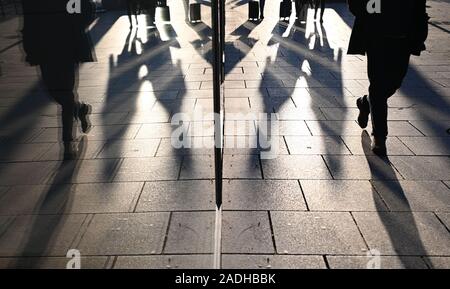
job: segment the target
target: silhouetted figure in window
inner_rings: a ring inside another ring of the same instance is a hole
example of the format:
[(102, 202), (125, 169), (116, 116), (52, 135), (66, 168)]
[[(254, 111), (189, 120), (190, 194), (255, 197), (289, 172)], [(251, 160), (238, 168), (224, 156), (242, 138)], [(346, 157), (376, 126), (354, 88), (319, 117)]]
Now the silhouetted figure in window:
[(127, 12), (130, 24), (130, 30), (133, 26), (133, 20), (132, 22), (133, 15), (135, 18), (136, 26), (138, 25), (138, 21), (139, 7), (139, 0), (126, 0), (127, 10)]
[(75, 87), (77, 80), (79, 62), (92, 62), (94, 59), (90, 40), (86, 30), (93, 18), (95, 9), (89, 0), (81, 0), (82, 13), (69, 14), (66, 7), (68, 0), (48, 0), (44, 1), (28, 0), (22, 0), (24, 15), (23, 32), (23, 44), (27, 62), (32, 65), (36, 65), (40, 67), (43, 81), (51, 96), (62, 108), (63, 139), (65, 151), (64, 155), (65, 159), (72, 159), (76, 157), (77, 151), (74, 141), (73, 129), (74, 119), (80, 120), (82, 131), (87, 132), (90, 127), (88, 117), (90, 106), (77, 100)]
[(264, 14), (265, 0), (260, 0), (260, 18), (263, 19), (264, 19)]
[(320, 7), (321, 10), (320, 15), (320, 22), (323, 22), (323, 17), (325, 10), (325, 0), (314, 0), (315, 8), (314, 19), (317, 19), (317, 13)]
[(369, 95), (361, 97), (356, 101), (359, 109), (358, 123), (363, 128), (367, 127), (369, 113), (371, 114), (373, 131), (372, 149), (375, 154), (382, 156), (386, 155), (386, 140), (388, 133), (387, 121), (388, 113), (387, 101), (400, 87), (408, 69), (411, 54), (418, 55), (425, 49), (424, 43), (427, 37), (428, 29), (428, 16), (426, 12), (426, 0), (381, 0), (381, 13), (369, 13), (367, 6), (368, 0), (348, 0), (350, 10), (356, 16), (348, 50), (348, 54), (367, 54), (368, 70), (368, 77), (370, 82)]

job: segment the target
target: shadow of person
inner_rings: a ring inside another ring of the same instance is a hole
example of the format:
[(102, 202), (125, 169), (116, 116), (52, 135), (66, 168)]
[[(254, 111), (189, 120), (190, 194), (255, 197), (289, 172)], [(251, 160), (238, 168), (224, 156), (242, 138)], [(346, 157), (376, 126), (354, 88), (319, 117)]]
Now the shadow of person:
[[(42, 260), (38, 257), (48, 256), (50, 251), (56, 247), (61, 247), (57, 240), (60, 235), (62, 236), (65, 229), (68, 216), (62, 213), (70, 207), (68, 197), (71, 192), (71, 183), (76, 179), (86, 153), (87, 141), (87, 136), (82, 136), (78, 144), (79, 158), (76, 160), (68, 160), (62, 161), (56, 172), (52, 183), (46, 192), (42, 194), (41, 199), (33, 210), (32, 223), (22, 239), (18, 250), (17, 259), (9, 264), (8, 268), (24, 268), (28, 269), (39, 268)], [(63, 205), (60, 209), (58, 214), (48, 216), (48, 212), (58, 201), (65, 200)]]
[[(396, 175), (395, 169), (392, 167), (388, 157), (383, 158), (381, 164), (375, 160), (379, 159), (371, 152), (371, 139), (367, 131), (363, 131), (361, 135), (361, 144), (370, 170), (372, 182), (372, 191), (378, 214), (378, 217), (383, 226), (394, 252), (382, 252), (380, 248), (369, 248), (381, 251), (381, 255), (397, 255), (404, 268), (413, 268), (414, 264), (411, 261), (410, 256), (428, 256), (427, 251), (422, 242), (417, 224), (411, 207), (400, 182), (396, 179), (391, 178)], [(385, 207), (378, 200), (379, 195), (373, 184), (375, 182), (381, 184), (387, 189), (382, 194), (389, 194), (395, 199), (402, 204), (403, 208), (401, 212), (385, 211)], [(381, 261), (383, 265), (383, 259)]]

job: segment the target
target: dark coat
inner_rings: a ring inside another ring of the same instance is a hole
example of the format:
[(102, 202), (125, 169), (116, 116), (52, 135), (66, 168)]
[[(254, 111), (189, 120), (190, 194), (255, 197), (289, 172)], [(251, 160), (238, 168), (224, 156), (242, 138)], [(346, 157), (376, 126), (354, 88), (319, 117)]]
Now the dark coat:
[(351, 12), (355, 17), (355, 21), (353, 27), (348, 50), (348, 54), (359, 54), (364, 55), (367, 51), (367, 44), (369, 39), (378, 38), (386, 42), (390, 38), (404, 38), (408, 41), (411, 54), (420, 55), (421, 51), (425, 50), (425, 43), (428, 33), (428, 21), (429, 17), (426, 13), (426, 0), (381, 0), (381, 14), (369, 14), (366, 8), (369, 0), (347, 0)]
[(66, 7), (68, 0), (47, 0), (43, 1), (31, 0), (22, 0), (24, 16), (22, 33), (24, 50), (26, 54), (26, 61), (32, 65), (37, 65), (55, 62), (91, 62), (94, 60), (91, 41), (87, 32), (87, 27), (91, 22), (94, 16), (94, 8), (90, 0), (81, 0), (82, 14), (68, 14)]

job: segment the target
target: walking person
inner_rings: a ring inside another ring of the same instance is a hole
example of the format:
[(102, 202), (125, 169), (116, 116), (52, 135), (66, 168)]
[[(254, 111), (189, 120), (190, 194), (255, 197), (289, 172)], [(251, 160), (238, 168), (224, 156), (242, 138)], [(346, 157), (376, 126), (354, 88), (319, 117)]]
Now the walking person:
[(383, 156), (387, 155), (386, 141), (388, 134), (388, 106), (387, 101), (400, 87), (407, 72), (411, 55), (420, 55), (421, 51), (425, 50), (425, 42), (428, 32), (428, 16), (426, 12), (426, 0), (381, 0), (381, 13), (369, 13), (367, 6), (368, 0), (348, 0), (350, 11), (356, 16), (348, 50), (348, 54), (356, 54), (367, 55), (369, 85), (369, 94), (357, 99), (357, 106), (359, 110), (358, 123), (362, 129), (367, 127), (369, 114), (371, 115), (372, 125), (372, 150), (376, 155)]
[(307, 15), (309, 4), (309, 0), (295, 0), (296, 19), (300, 22), (306, 22), (307, 20)]
[(321, 10), (320, 15), (320, 20), (321, 24), (323, 21), (323, 17), (325, 10), (325, 0), (313, 0), (315, 1), (314, 5), (315, 7), (314, 19), (317, 19), (317, 13), (320, 7)]
[(140, 7), (139, 6), (139, 0), (126, 0), (127, 12), (130, 24), (130, 29), (132, 29), (133, 25), (133, 20), (132, 22), (133, 15), (135, 18), (136, 26), (138, 26), (138, 16)]
[(95, 9), (89, 0), (81, 0), (82, 14), (75, 13), (71, 14), (66, 10), (67, 0), (48, 0), (44, 1), (28, 0), (22, 0), (24, 17), (22, 35), (23, 33), (23, 45), (26, 56), (26, 60), (30, 65), (39, 66), (43, 82), (52, 98), (62, 107), (62, 123), (63, 127), (62, 137), (64, 144), (64, 159), (74, 159), (78, 155), (73, 132), (74, 120), (80, 120), (82, 130), (85, 134), (90, 128), (90, 123), (88, 117), (90, 110), (90, 105), (77, 101), (76, 86), (79, 62), (90, 62), (94, 60), (91, 44), (86, 29), (93, 19)]
[(265, 4), (265, 0), (260, 0), (260, 19), (264, 19), (264, 12)]

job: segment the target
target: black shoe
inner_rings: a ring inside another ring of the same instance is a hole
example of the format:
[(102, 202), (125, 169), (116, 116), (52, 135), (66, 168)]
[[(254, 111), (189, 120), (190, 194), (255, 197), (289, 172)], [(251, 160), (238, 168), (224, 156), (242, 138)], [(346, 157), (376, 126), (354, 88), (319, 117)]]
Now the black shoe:
[(374, 137), (372, 141), (371, 148), (372, 152), (376, 155), (381, 157), (385, 157), (387, 154), (386, 139), (384, 138), (378, 138)]
[(78, 149), (76, 143), (72, 142), (64, 142), (64, 160), (74, 160), (77, 158), (78, 154)]
[(357, 121), (359, 125), (362, 129), (365, 129), (367, 127), (369, 114), (370, 114), (370, 107), (366, 94), (365, 96), (358, 98), (356, 102), (357, 106), (359, 110), (359, 115)]
[(90, 129), (91, 128), (91, 124), (89, 120), (89, 115), (91, 111), (91, 106), (87, 104), (83, 103), (84, 104), (81, 104), (78, 115), (79, 119), (81, 123), (81, 128), (83, 133), (87, 133)]

